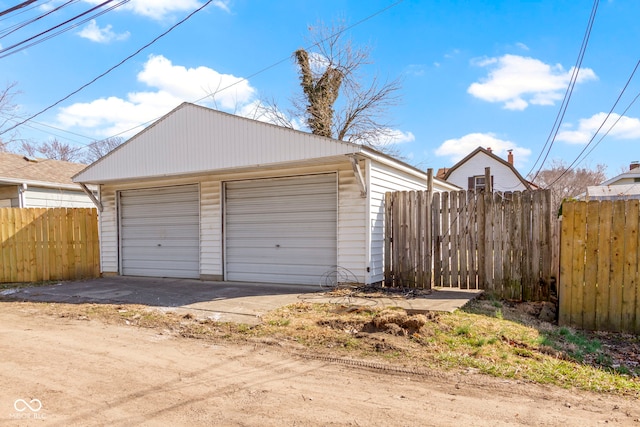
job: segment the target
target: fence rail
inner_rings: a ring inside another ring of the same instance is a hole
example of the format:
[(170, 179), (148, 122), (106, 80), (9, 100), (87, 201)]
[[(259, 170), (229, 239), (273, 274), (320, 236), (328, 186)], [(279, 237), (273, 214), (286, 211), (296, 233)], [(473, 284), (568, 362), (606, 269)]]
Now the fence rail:
[(520, 300), (548, 300), (550, 296), (550, 285), (557, 266), (557, 246), (553, 242), (557, 236), (551, 210), (551, 194), (549, 190), (506, 193), (453, 192), (449, 193), (407, 192), (386, 193), (385, 281), (388, 285), (427, 288), (434, 286), (485, 289), (499, 297)]
[(559, 285), (559, 323), (589, 330), (604, 330), (633, 333), (640, 333), (640, 261), (639, 257), (640, 239), (640, 208), (638, 200), (619, 200), (615, 201), (575, 201), (563, 203), (562, 212), (560, 272)]
[(2, 251), (0, 255), (0, 282), (24, 282), (50, 280), (70, 280), (93, 277), (98, 277), (100, 272), (97, 215), (96, 209), (82, 208), (55, 208), (51, 209), (37, 208), (0, 208), (0, 238)]

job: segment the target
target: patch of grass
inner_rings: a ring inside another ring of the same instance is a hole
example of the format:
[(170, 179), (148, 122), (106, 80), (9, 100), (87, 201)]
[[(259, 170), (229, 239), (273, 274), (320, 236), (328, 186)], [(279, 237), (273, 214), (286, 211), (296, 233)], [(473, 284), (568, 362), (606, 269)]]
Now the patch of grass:
[[(506, 303), (499, 307), (492, 301), (477, 301), (457, 312), (428, 315), (410, 315), (399, 309), (357, 309), (344, 305), (299, 303), (279, 308), (263, 316), (263, 323), (254, 327), (197, 319), (192, 316), (161, 312), (136, 305), (61, 304), (39, 305), (40, 310), (58, 316), (151, 328), (188, 338), (274, 344), (297, 351), (340, 357), (358, 358), (426, 369), (459, 370), (474, 369), (483, 374), (532, 382), (640, 397), (640, 379), (632, 369), (615, 364), (601, 340), (570, 328), (560, 328), (547, 323), (537, 322)], [(502, 316), (496, 316), (498, 309)]]

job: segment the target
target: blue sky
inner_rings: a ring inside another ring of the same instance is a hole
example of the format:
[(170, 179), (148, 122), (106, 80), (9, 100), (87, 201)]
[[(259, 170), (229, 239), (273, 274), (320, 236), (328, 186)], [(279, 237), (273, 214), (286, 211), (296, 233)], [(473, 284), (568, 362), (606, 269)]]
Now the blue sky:
[[(106, 76), (18, 129), (21, 137), (35, 141), (58, 140), (81, 147), (95, 140), (119, 134), (129, 137), (142, 129), (139, 125), (164, 115), (183, 101), (195, 101), (231, 84), (236, 85), (198, 103), (237, 114), (248, 114), (260, 99), (273, 98), (285, 110), (290, 98), (298, 92), (298, 77), (291, 53), (308, 45), (309, 27), (343, 18), (348, 25), (357, 24), (347, 32), (355, 45), (370, 45), (373, 63), (366, 68), (364, 80), (375, 75), (383, 79), (402, 78), (401, 103), (389, 110), (387, 120), (393, 124), (399, 152), (408, 162), (421, 168), (450, 166), (478, 146), (490, 147), (506, 159), (506, 149), (513, 149), (518, 169), (524, 175), (532, 169), (551, 131), (576, 61), (594, 2), (588, 0), (455, 0), (443, 1), (341, 0), (304, 1), (217, 0)], [(36, 22), (7, 35), (8, 29), (68, 1), (44, 0), (0, 17), (0, 56), (3, 84), (17, 81), (19, 93), (14, 100), (25, 117), (46, 108), (123, 60), (206, 2), (199, 0), (132, 0), (73, 29), (15, 53), (10, 47), (102, 2), (96, 0), (76, 1)], [(555, 159), (570, 163), (579, 155), (614, 104), (640, 58), (640, 3), (636, 0), (604, 0), (600, 3), (574, 92), (545, 166)], [(640, 91), (640, 70), (628, 87), (603, 131), (619, 118), (618, 123), (579, 166), (608, 165), (607, 176), (617, 175), (631, 161), (640, 159), (640, 103), (632, 105), (623, 116), (619, 117)], [(2, 11), (22, 2), (0, 1)]]

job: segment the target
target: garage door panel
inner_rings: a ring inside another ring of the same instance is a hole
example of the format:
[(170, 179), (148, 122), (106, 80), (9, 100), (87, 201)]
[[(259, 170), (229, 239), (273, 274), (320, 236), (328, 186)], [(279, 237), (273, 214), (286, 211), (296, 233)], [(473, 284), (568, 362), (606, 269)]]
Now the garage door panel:
[(226, 277), (230, 280), (282, 283), (317, 284), (322, 276), (336, 264), (337, 254), (336, 234), (337, 230), (337, 187), (335, 174), (320, 175), (226, 183), (225, 237)]
[(181, 186), (122, 191), (120, 195), (121, 269), (123, 275), (140, 275), (158, 277), (199, 278), (199, 189), (197, 185)]

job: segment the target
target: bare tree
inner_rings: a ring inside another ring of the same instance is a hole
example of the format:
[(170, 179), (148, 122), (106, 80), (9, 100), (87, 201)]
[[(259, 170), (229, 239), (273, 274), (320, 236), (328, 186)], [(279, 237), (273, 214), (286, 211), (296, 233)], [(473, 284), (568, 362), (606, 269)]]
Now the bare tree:
[(82, 159), (83, 162), (89, 164), (94, 162), (98, 160), (116, 148), (124, 142), (123, 137), (110, 137), (102, 140), (95, 141), (87, 146), (88, 151), (87, 152)]
[(390, 108), (399, 102), (400, 79), (383, 82), (376, 77), (369, 79), (370, 84), (365, 84), (364, 67), (371, 64), (369, 47), (356, 48), (346, 35), (344, 24), (340, 23), (328, 27), (321, 23), (315, 27), (310, 27), (310, 41), (312, 49), (298, 49), (294, 54), (300, 77), (301, 94), (291, 99), (292, 109), (286, 112), (279, 109), (274, 102), (267, 100), (261, 102), (262, 113), (264, 117), (274, 117), (273, 123), (292, 128), (294, 123), (306, 123), (312, 133), (341, 140), (371, 145), (386, 152), (394, 150), (388, 143), (394, 135), (391, 123), (385, 121)]
[(585, 193), (588, 186), (597, 185), (606, 180), (606, 165), (602, 164), (598, 164), (592, 169), (588, 167), (568, 169), (568, 166), (561, 160), (554, 160), (549, 167), (540, 171), (533, 183), (543, 188), (551, 188), (552, 196), (554, 206), (558, 206), (565, 199), (573, 198), (581, 194)]
[(13, 142), (17, 135), (17, 132), (8, 133), (8, 132), (1, 132), (5, 127), (19, 117), (18, 114), (18, 106), (14, 101), (15, 96), (20, 93), (16, 90), (17, 86), (16, 81), (8, 84), (3, 90), (0, 90), (0, 152), (7, 151), (9, 143)]
[(372, 77), (369, 84), (365, 84), (364, 68), (371, 64), (369, 47), (355, 47), (345, 32), (345, 26), (342, 22), (328, 27), (321, 23), (316, 27), (310, 27), (313, 52), (300, 49), (295, 52), (295, 58), (299, 69), (303, 98), (293, 103), (313, 133), (338, 139), (367, 144), (380, 147), (382, 141), (391, 137), (392, 125), (385, 121), (389, 108), (399, 103), (400, 79), (382, 82), (376, 77)]
[(53, 140), (37, 144), (29, 141), (23, 141), (21, 145), (21, 151), (32, 157), (42, 157), (50, 159), (72, 162), (78, 162), (82, 160), (81, 156), (77, 147), (74, 147), (67, 143), (61, 142), (54, 138)]

